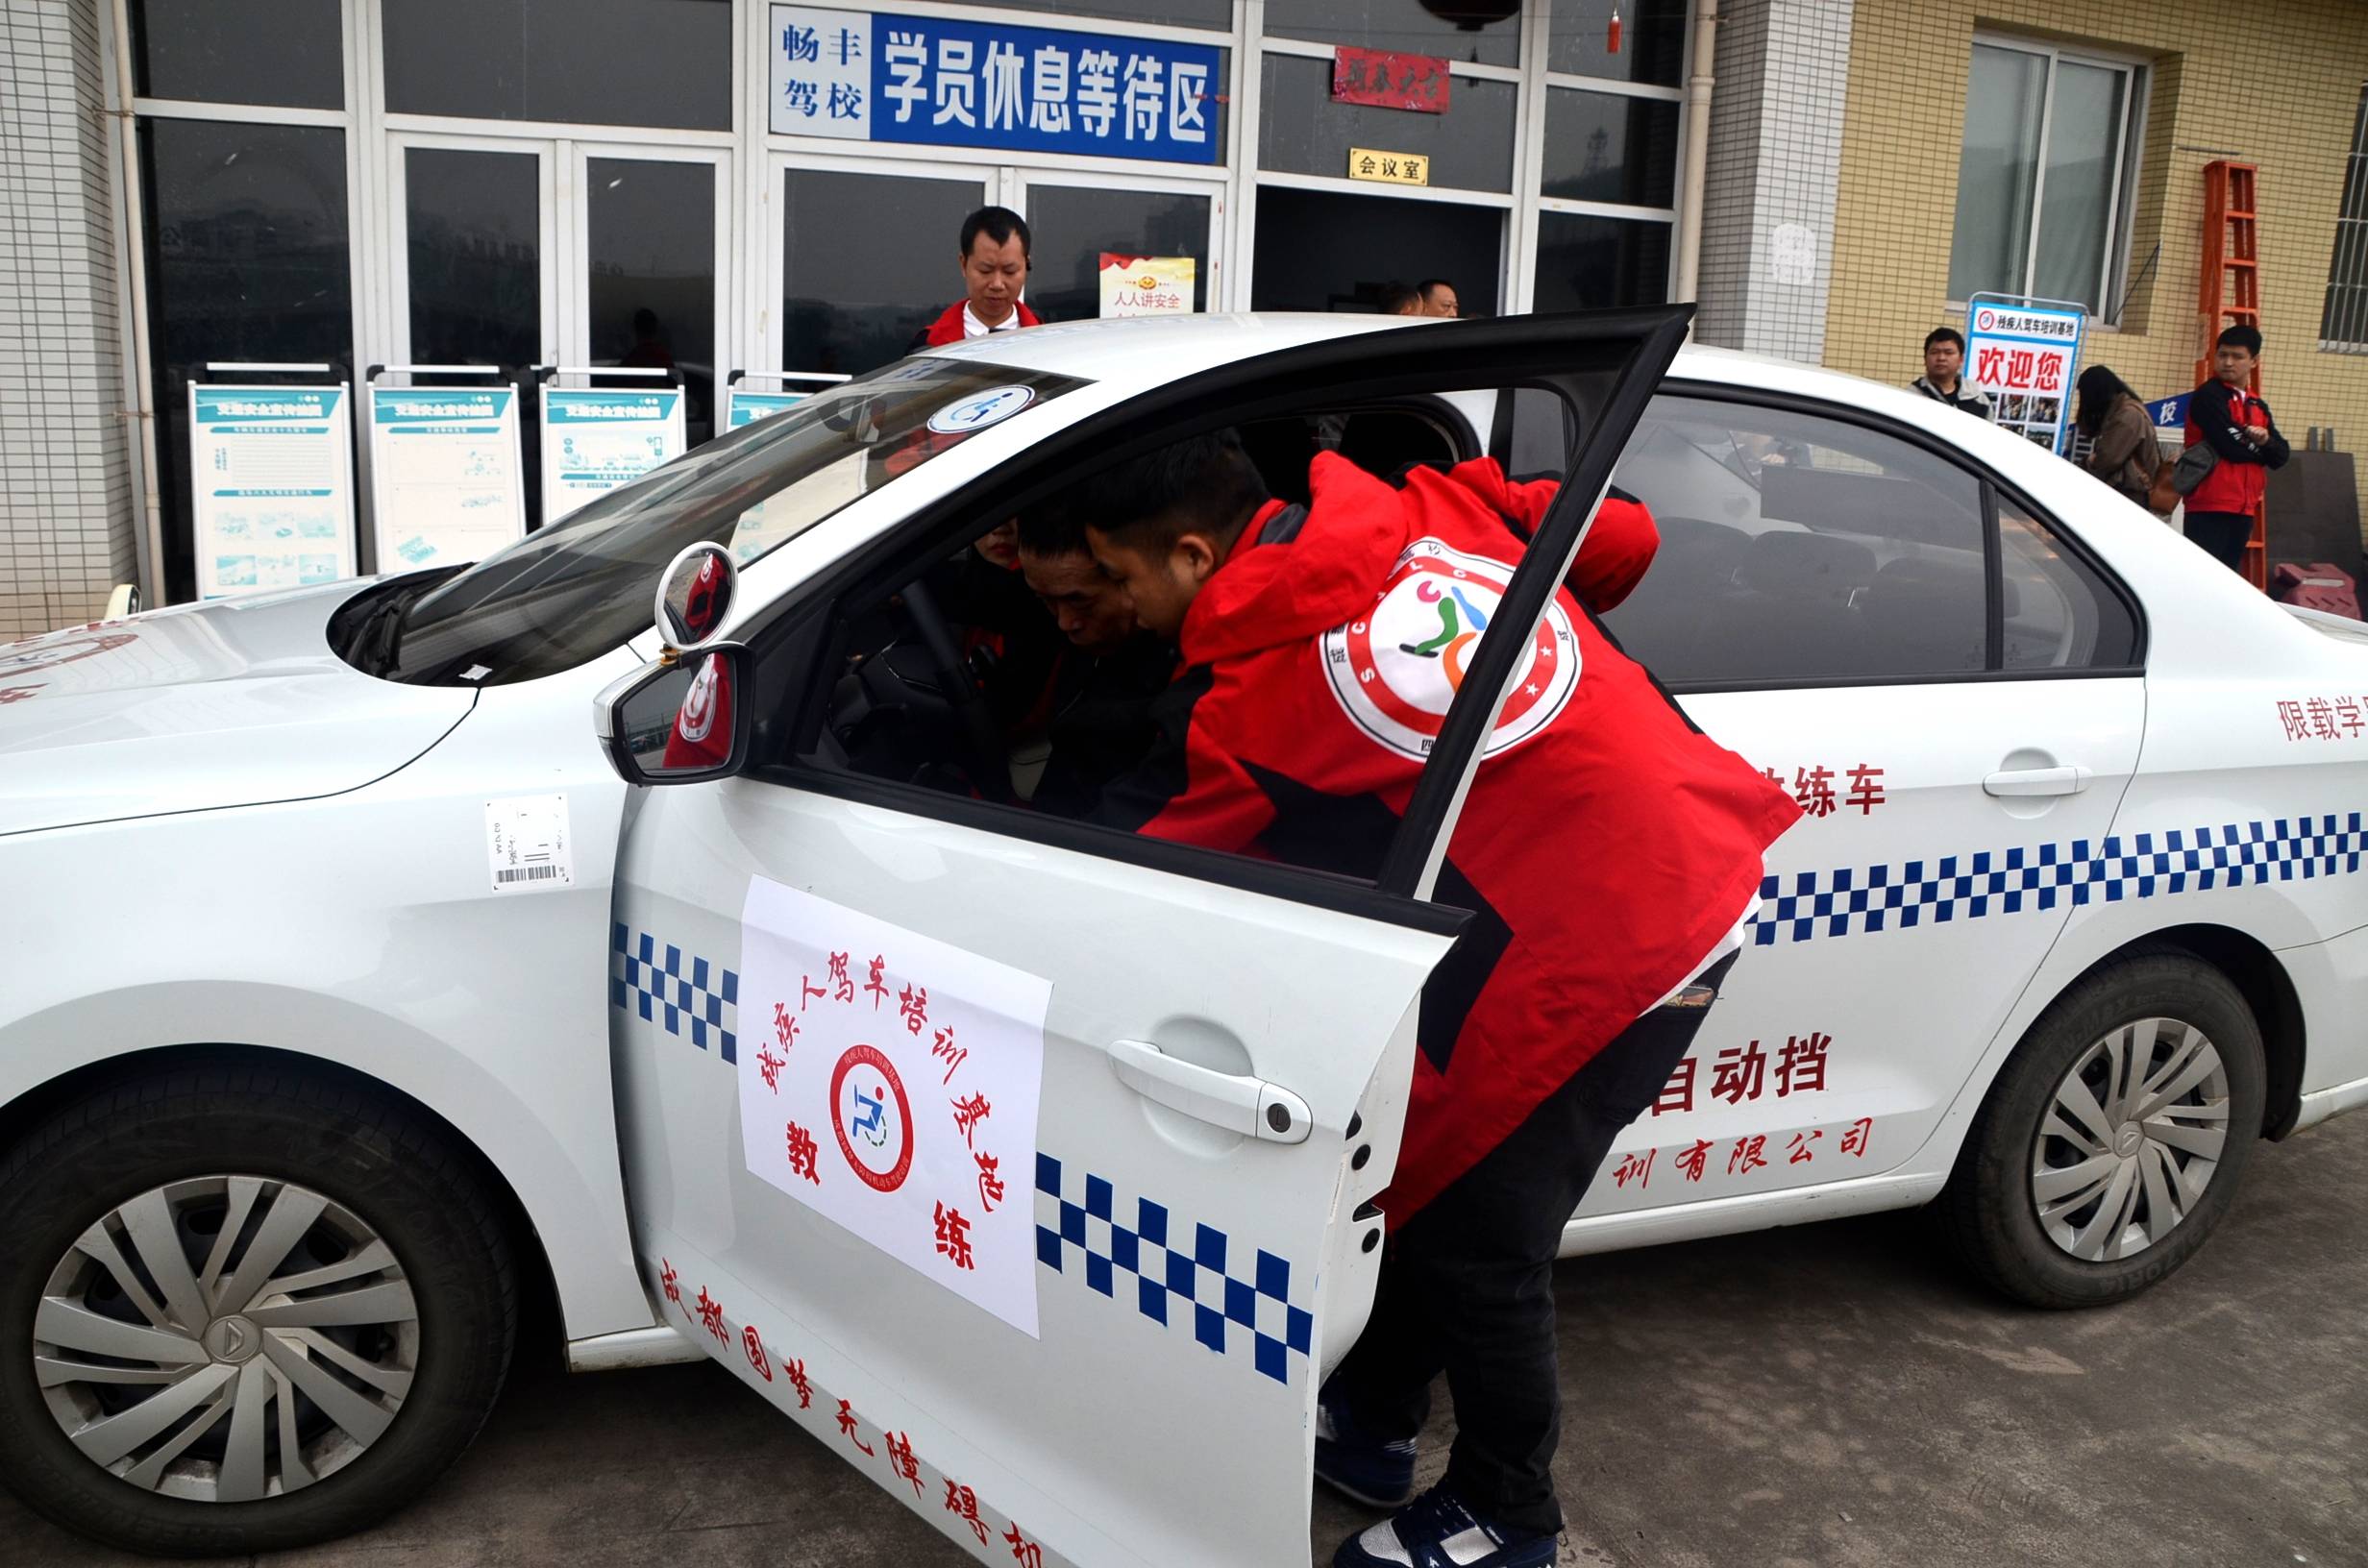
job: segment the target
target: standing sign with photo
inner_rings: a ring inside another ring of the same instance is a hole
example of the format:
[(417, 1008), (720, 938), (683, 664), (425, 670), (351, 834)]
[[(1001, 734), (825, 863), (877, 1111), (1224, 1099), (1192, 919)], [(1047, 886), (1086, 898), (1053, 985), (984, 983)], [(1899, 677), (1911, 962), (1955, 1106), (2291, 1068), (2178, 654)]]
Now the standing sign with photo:
[(1996, 423), (2060, 454), (2066, 450), (2085, 314), (2079, 306), (2043, 302), (2011, 301), (1977, 296), (1969, 309), (1964, 379), (1990, 401)]

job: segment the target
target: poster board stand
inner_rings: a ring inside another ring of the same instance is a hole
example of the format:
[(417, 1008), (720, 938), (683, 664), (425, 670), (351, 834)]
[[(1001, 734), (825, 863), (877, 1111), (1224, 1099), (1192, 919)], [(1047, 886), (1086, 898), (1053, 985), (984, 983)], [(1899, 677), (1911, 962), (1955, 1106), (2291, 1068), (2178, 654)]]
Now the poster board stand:
[(193, 580), (200, 601), (326, 583), (357, 576), (351, 386), (346, 380), (326, 381), (335, 369), (329, 363), (210, 362), (187, 383)]
[[(372, 538), (377, 571), (398, 573), (472, 563), (525, 536), (525, 511), (516, 389), (497, 365), (371, 365), (364, 377), (370, 431)], [(402, 377), (401, 386), (381, 379)]]
[[(844, 374), (789, 372), (754, 372), (735, 368), (727, 378), (724, 429), (727, 433), (783, 410), (825, 387), (845, 382), (851, 378)], [(747, 382), (770, 382), (770, 389), (749, 386)]]
[[(679, 369), (644, 367), (569, 367), (554, 365), (535, 367), (541, 423), (542, 527), (550, 527), (584, 505), (681, 455), (686, 449), (685, 396)], [(662, 380), (657, 388), (596, 384), (603, 380)], [(593, 385), (567, 388), (554, 383), (561, 377), (580, 377)]]
[(2087, 312), (2081, 303), (1995, 293), (1975, 293), (1967, 305), (1966, 360), (1961, 378), (1991, 400), (1994, 423), (2061, 456), (2069, 450), (2075, 388)]

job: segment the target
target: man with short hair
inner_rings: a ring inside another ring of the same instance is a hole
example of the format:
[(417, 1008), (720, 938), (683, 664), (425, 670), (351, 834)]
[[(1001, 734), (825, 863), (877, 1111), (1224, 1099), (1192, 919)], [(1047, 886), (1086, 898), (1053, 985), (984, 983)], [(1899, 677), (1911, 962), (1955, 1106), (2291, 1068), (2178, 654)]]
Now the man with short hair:
[(1055, 505), (1033, 510), (1020, 521), (1018, 557), (1022, 576), (1066, 638), (1041, 704), (1050, 756), (1029, 797), (1031, 806), (1053, 815), (1079, 819), (1094, 810), (1105, 786), (1143, 762), (1157, 738), (1150, 706), (1174, 674), (1174, 645), (1139, 629), (1133, 606), (1123, 590), (1099, 569), (1082, 527), (1069, 509)]
[(1377, 312), (1386, 315), (1420, 316), (1427, 313), (1421, 294), (1418, 290), (1402, 282), (1391, 282), (1381, 288)]
[[(1692, 1040), (1758, 904), (1764, 848), (1800, 815), (1789, 796), (1747, 763), (1704, 737), (1591, 618), (1617, 603), (1649, 566), (1653, 525), (1641, 504), (1609, 499), (1520, 665), (1438, 874), (1438, 898), (1473, 918), (1424, 990), (1400, 1159), (1382, 1203), (1392, 1237), (1371, 1319), (1321, 1396), (1316, 1445), (1318, 1478), (1394, 1517), (1342, 1543), (1335, 1568), (1545, 1568), (1563, 1520), (1550, 1473), (1560, 1416), (1551, 1270), (1562, 1232), (1619, 1132), (1651, 1105)], [(1553, 480), (1512, 482), (1486, 457), (1443, 473), (1418, 467), (1398, 490), (1330, 452), (1312, 460), (1308, 506), (1274, 502), (1237, 437), (1196, 436), (1082, 481), (1073, 499), (1101, 566), (1127, 589), (1140, 625), (1179, 645), (1185, 668), (1153, 706), (1160, 743), (1142, 768), (1105, 789), (1096, 820), (1149, 835), (1369, 878), (1376, 873), (1416, 788), (1439, 724), (1476, 654), (1501, 613), (1505, 585), (1558, 490)], [(1458, 1432), (1443, 1480), (1414, 1499), (1416, 1441), (1442, 1369), (1453, 1393)]]
[(1943, 326), (1930, 331), (1923, 342), (1924, 374), (1910, 385), (1926, 397), (1985, 420), (1993, 418), (1992, 404), (1985, 395), (1961, 381), (1966, 340), (1955, 328)]
[(1421, 303), (1420, 314), (1437, 318), (1455, 319), (1460, 316), (1460, 300), (1454, 287), (1447, 280), (1433, 278), (1417, 284), (1416, 291)]
[(2249, 391), (2263, 343), (2257, 328), (2236, 324), (2221, 331), (2214, 346), (2213, 376), (2190, 393), (2184, 433), (2185, 447), (2208, 445), (2217, 459), (2198, 486), (2185, 497), (2184, 535), (2231, 569), (2242, 572), (2244, 554), (2266, 486), (2266, 471), (2283, 466), (2290, 456), (2289, 443), (2277, 431), (2267, 404)]
[(966, 288), (966, 299), (947, 307), (915, 340), (908, 352), (1043, 324), (1023, 298), (1030, 263), (1031, 233), (1024, 218), (1009, 208), (992, 205), (972, 212), (961, 225), (959, 261)]

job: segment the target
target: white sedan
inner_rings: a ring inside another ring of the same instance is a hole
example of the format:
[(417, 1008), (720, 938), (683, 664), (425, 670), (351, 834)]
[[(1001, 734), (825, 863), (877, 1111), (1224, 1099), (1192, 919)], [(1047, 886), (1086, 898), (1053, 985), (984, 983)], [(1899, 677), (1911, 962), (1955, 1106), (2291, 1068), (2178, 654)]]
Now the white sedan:
[(2067, 463), (1936, 403), (1809, 368), (1678, 348), (1681, 311), (1469, 324), (1249, 317), (1050, 327), (911, 358), (717, 442), (473, 567), (152, 613), (0, 649), (0, 1477), (68, 1527), (146, 1552), (264, 1553), (360, 1527), (417, 1492), (461, 1451), (500, 1388), (522, 1292), (549, 1287), (580, 1369), (711, 1356), (982, 1561), (1234, 1565), (1305, 1560), (1313, 1400), (1369, 1309), (1423, 984), (1463, 922), (1429, 882), (1500, 683), (1468, 680), (1380, 874), (1369, 882), (1152, 843), (1030, 808), (1035, 754), (978, 698), (992, 639), (944, 592), (968, 542), (1091, 466), (1201, 429), (1237, 425), (1280, 494), (1325, 445), (1382, 474), (1487, 454), (1568, 482), (1502, 600), (1542, 603), (1607, 479), (1648, 502), (1663, 539), (1651, 573), (1608, 623), (1707, 731), (1780, 779), (1808, 814), (1773, 849), (1752, 939), (1690, 1058), (1624, 1139), (1565, 1237), (1570, 1254), (1937, 1202), (1978, 1270), (2027, 1302), (2113, 1302), (2175, 1269), (2227, 1210), (2249, 1148), (2368, 1100), (2368, 640), (2357, 625), (2283, 611)]

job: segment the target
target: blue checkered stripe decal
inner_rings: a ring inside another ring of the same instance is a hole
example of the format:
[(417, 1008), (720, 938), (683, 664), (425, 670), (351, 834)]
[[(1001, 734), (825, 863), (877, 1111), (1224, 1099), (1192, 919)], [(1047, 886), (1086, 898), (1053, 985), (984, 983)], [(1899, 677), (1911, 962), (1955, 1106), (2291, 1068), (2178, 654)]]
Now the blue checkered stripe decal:
[(701, 956), (686, 960), (679, 946), (658, 943), (651, 933), (629, 933), (622, 922), (612, 929), (610, 993), (612, 1006), (630, 1012), (645, 1021), (658, 1022), (667, 1033), (687, 1038), (697, 1048), (716, 1050), (725, 1063), (736, 1063), (737, 973)]
[(1859, 869), (1769, 875), (1764, 880), (1753, 937), (1757, 945), (1872, 933), (2095, 902), (2109, 902), (2359, 872), (2368, 845), (2362, 812), (2290, 819), (2031, 846)]
[(1293, 1356), (1307, 1358), (1312, 1344), (1313, 1313), (1291, 1303), (1292, 1265), (1281, 1257), (1239, 1244), (1221, 1230), (1173, 1218), (1166, 1207), (1139, 1196), (1127, 1208), (1122, 1224), (1113, 1185), (1099, 1176), (1065, 1169), (1063, 1162), (1040, 1151), (1036, 1161), (1038, 1262), (1057, 1273), (1081, 1275), (1087, 1287), (1115, 1303), (1131, 1302), (1141, 1317), (1178, 1333), (1188, 1327), (1196, 1341), (1223, 1358), (1246, 1354), (1257, 1372), (1287, 1384)]

